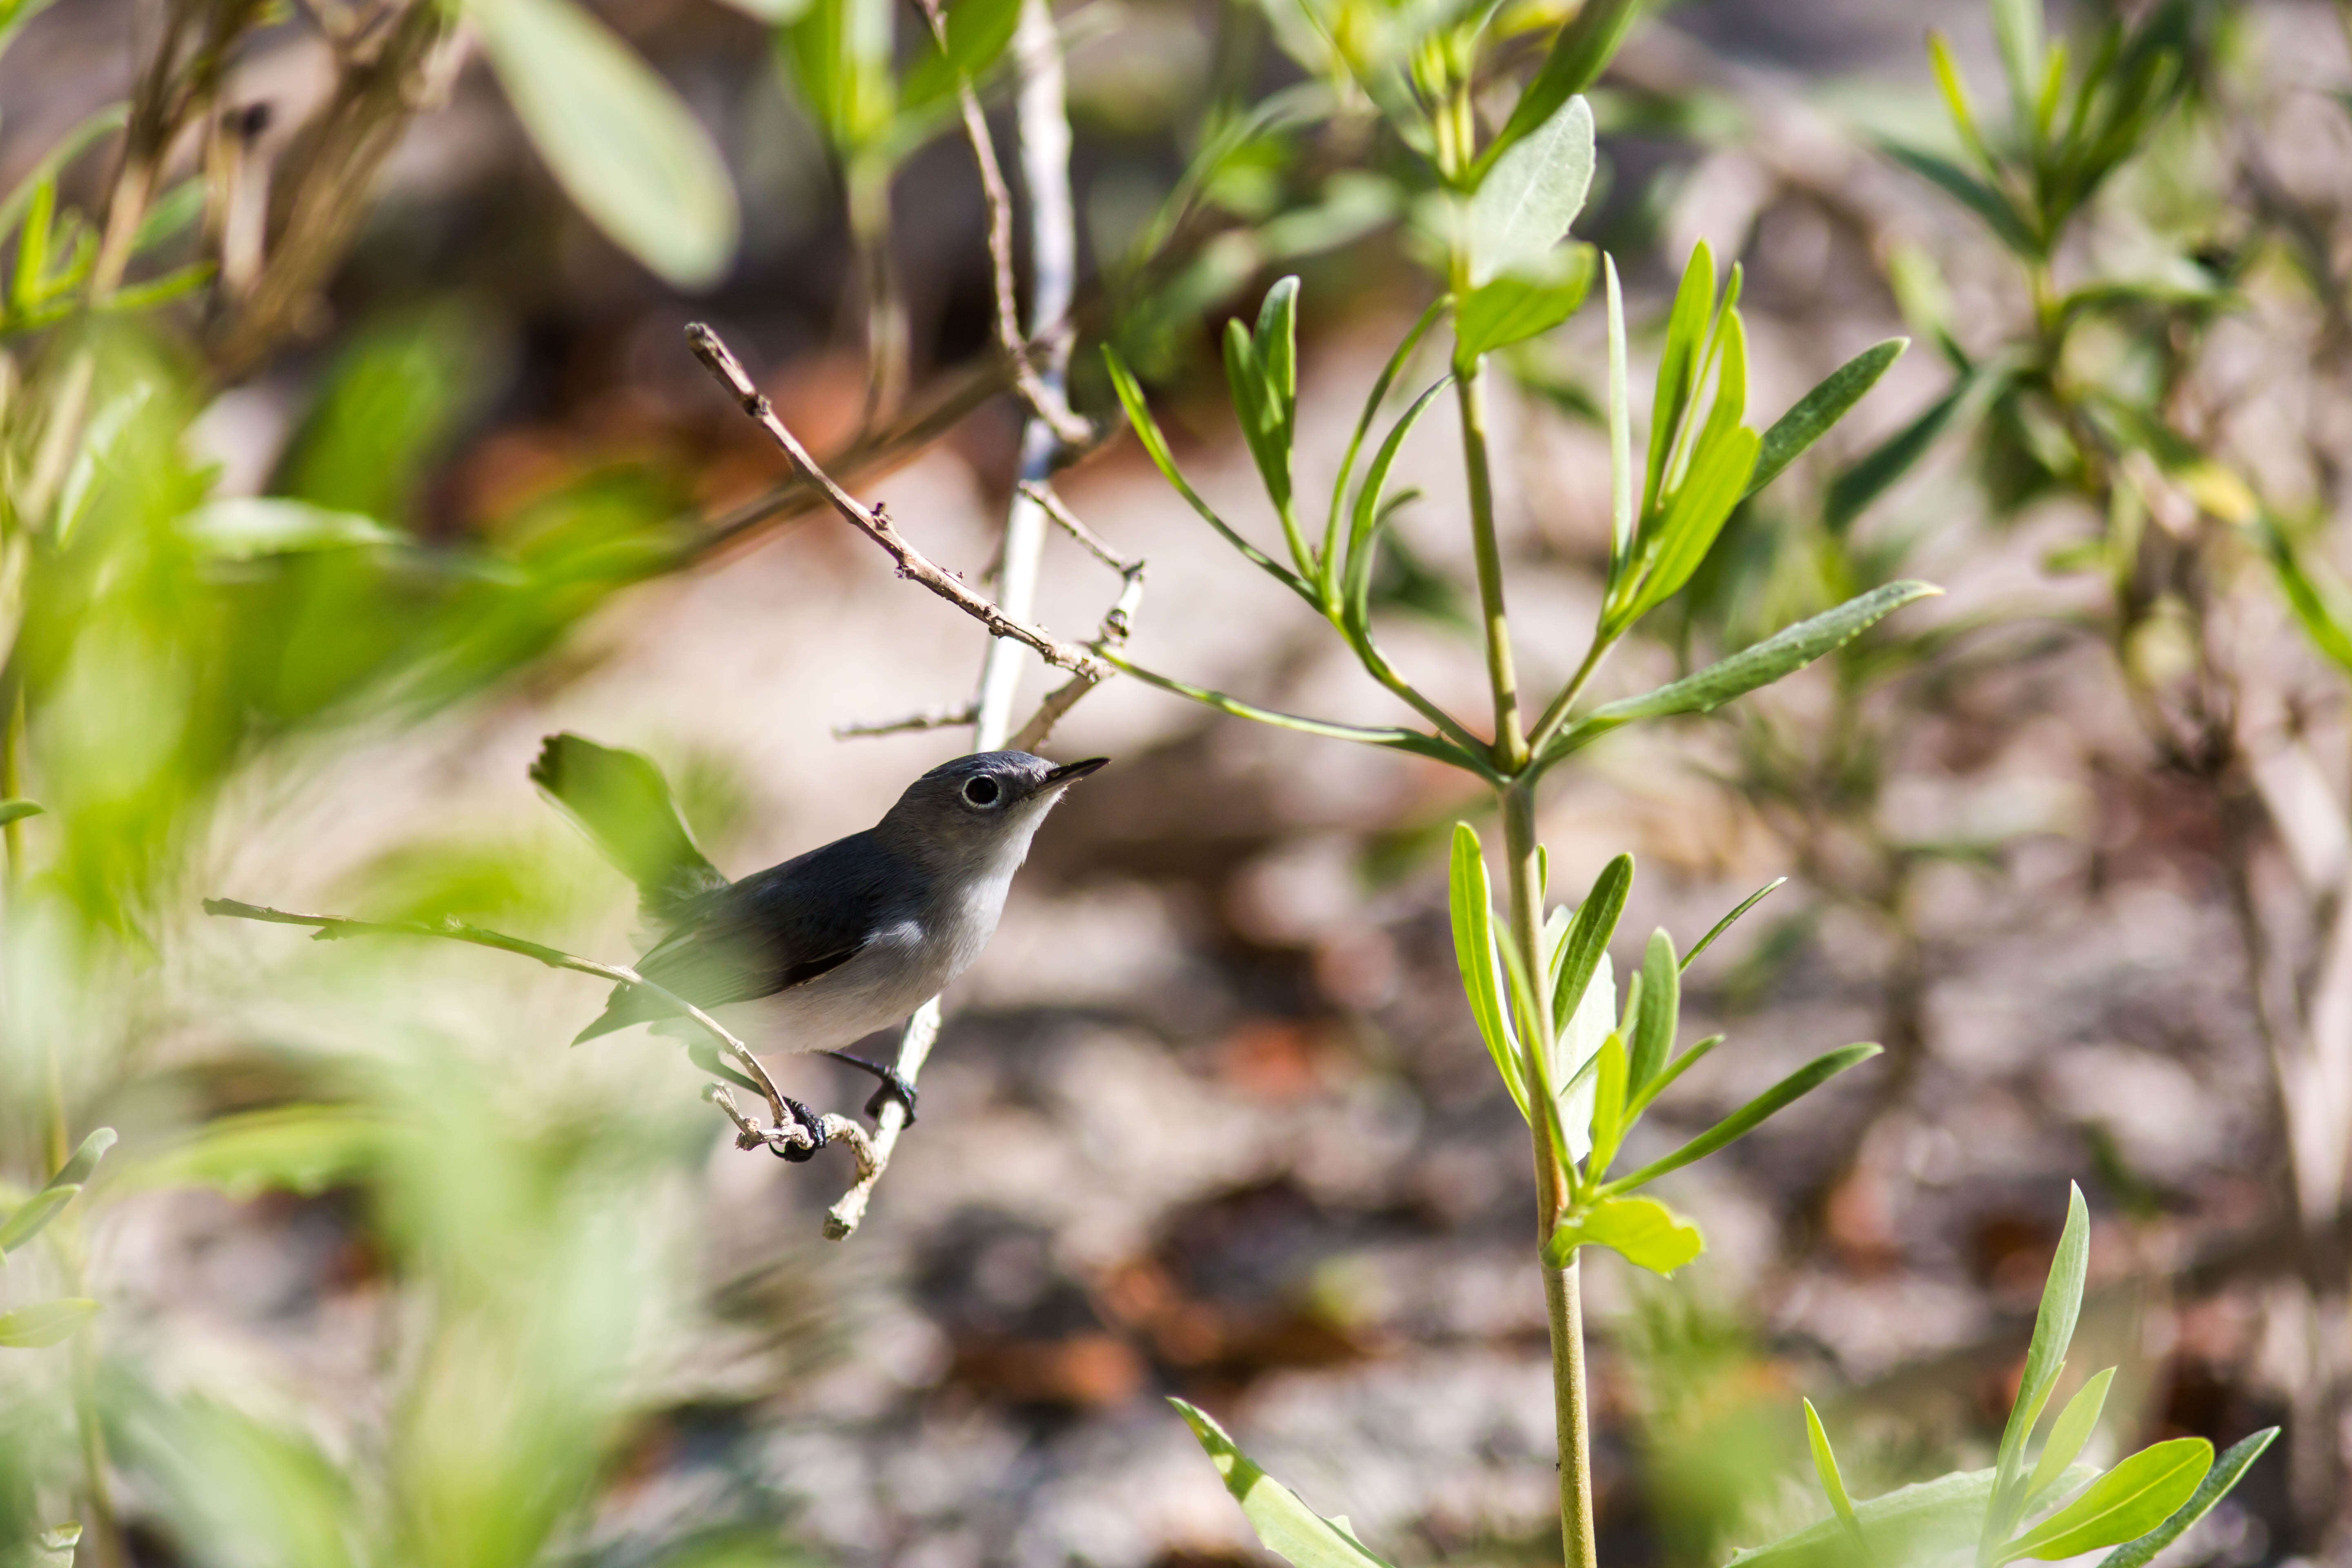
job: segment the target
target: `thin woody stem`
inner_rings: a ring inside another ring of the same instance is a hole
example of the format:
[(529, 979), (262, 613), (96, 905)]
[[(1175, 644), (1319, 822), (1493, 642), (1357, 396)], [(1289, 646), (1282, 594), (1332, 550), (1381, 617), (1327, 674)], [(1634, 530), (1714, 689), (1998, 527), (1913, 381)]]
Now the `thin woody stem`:
[[(1013, 253), (1012, 195), (981, 103), (969, 74), (958, 73), (959, 103), (968, 140), (971, 147), (986, 207), (994, 300), (994, 322), (999, 344), (1006, 357), (1015, 388), (1034, 416), (1045, 423), (1066, 447), (1082, 447), (1094, 437), (1093, 426), (1071, 410), (1060, 387), (1049, 387), (1037, 373), (1032, 343), (1020, 324)], [(949, 49), (948, 24), (937, 0), (917, 0), (942, 55)]]
[(880, 506), (866, 507), (825, 473), (756, 388), (739, 360), (707, 325), (694, 322), (686, 330), (689, 345), (696, 355), (809, 481), (818, 488), (835, 510), (894, 558), (900, 575), (909, 578), (981, 622), (993, 637), (1011, 639), (1030, 647), (1048, 663), (1076, 673), (1108, 674), (1099, 658), (1086, 648), (1065, 642), (1006, 613), (928, 558), (903, 537)]
[(789, 1121), (782, 1097), (749, 1047), (699, 1006), (628, 967), (587, 959), (518, 937), (452, 921), (435, 923), (405, 921), (383, 922), (283, 910), (226, 899), (207, 899), (202, 906), (208, 915), (311, 928), (320, 941), (370, 935), (409, 935), (447, 940), (513, 953), (554, 968), (569, 970), (644, 990), (677, 1008), (719, 1044), (759, 1088), (780, 1128)]

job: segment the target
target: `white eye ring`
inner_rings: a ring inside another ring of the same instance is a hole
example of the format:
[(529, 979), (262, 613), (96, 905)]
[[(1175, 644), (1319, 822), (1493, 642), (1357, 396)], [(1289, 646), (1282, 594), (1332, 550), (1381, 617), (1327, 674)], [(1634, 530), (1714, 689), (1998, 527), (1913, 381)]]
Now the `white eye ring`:
[(985, 775), (979, 775), (967, 780), (961, 790), (962, 798), (969, 804), (982, 808), (994, 806), (1002, 799), (1002, 788), (995, 779)]

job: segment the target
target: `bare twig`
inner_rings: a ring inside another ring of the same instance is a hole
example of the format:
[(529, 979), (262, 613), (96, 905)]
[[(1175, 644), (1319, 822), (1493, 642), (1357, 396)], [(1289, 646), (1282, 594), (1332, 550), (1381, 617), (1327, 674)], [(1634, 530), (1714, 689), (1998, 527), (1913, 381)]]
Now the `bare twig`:
[[(972, 150), (987, 212), (997, 338), (1009, 363), (1014, 387), (1034, 416), (1050, 426), (1057, 438), (1067, 447), (1084, 447), (1095, 435), (1092, 426), (1071, 410), (1060, 385), (1049, 386), (1038, 374), (1033, 344), (1020, 325), (1013, 258), (1012, 195), (980, 100), (968, 74), (959, 72), (958, 89), (961, 118)], [(950, 49), (948, 26), (938, 0), (917, 0), (943, 56)], [(1066, 325), (1056, 324), (1050, 331), (1066, 331)]]
[[(672, 1005), (706, 1032), (742, 1068), (766, 1099), (774, 1124), (770, 1130), (753, 1129), (727, 1100), (721, 1107), (738, 1125), (740, 1146), (805, 1150), (815, 1141), (787, 1111), (782, 1096), (750, 1048), (703, 1009), (628, 967), (587, 959), (520, 938), (449, 920), (437, 922), (404, 921), (383, 922), (282, 910), (226, 899), (209, 899), (202, 906), (210, 915), (311, 928), (316, 941), (371, 935), (410, 935), (453, 941), (513, 953), (545, 964), (643, 989)], [(842, 1132), (847, 1119), (831, 1115), (819, 1119), (828, 1137), (842, 1136), (851, 1144), (863, 1173), (874, 1157), (861, 1128), (853, 1138)]]
[[(1045, 410), (1062, 401), (1071, 338), (1059, 326), (1068, 315), (1075, 289), (1076, 228), (1069, 178), (1070, 140), (1059, 39), (1049, 0), (1023, 0), (1013, 44), (1020, 82), (1017, 114), (1024, 179), (1029, 196), (1033, 280), (1029, 338), (1045, 340), (1044, 362), (1034, 371), (1050, 395), (1023, 430), (1019, 475), (1024, 481), (1044, 483), (1071, 449)], [(1041, 565), (1046, 512), (1028, 490), (1015, 491), (1005, 522), (999, 587), (1004, 616), (1026, 616)], [(974, 749), (990, 750), (1005, 743), (1022, 673), (1021, 647), (993, 626), (979, 680)], [(844, 1239), (858, 1226), (906, 1122), (906, 1106), (896, 1099), (882, 1105), (873, 1142), (877, 1163), (832, 1207), (826, 1221), (826, 1236)], [(908, 1022), (894, 1065), (903, 1082), (913, 1084), (939, 1036), (941, 1006), (934, 996)], [(1009, 225), (992, 222), (991, 247), (1002, 289), (1013, 268)], [(1110, 666), (1091, 648), (1082, 663), (1054, 661), (1090, 686), (1107, 678)], [(1013, 356), (1016, 368), (1030, 363), (1024, 353)]]
[(974, 723), (977, 717), (977, 704), (969, 700), (960, 704), (926, 710), (890, 720), (851, 722), (835, 726), (831, 733), (838, 740), (875, 737), (931, 729), (964, 727)]
[(707, 325), (694, 322), (686, 330), (689, 346), (700, 361), (790, 458), (797, 469), (819, 489), (835, 510), (892, 556), (900, 573), (982, 623), (993, 638), (1009, 638), (1034, 649), (1049, 664), (1074, 672), (1107, 677), (1109, 671), (1097, 655), (1013, 617), (922, 554), (898, 532), (882, 507), (862, 504), (824, 472), (754, 385), (740, 362)]

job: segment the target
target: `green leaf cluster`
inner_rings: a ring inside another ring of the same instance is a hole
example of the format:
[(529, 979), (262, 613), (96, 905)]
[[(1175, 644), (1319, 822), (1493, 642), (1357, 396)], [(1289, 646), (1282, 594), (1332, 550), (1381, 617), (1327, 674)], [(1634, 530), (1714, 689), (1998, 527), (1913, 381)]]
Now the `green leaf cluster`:
[(2100, 1568), (2138, 1568), (2210, 1510), (2278, 1434), (2274, 1427), (2247, 1437), (2216, 1460), (2210, 1443), (2187, 1437), (2158, 1442), (2100, 1471), (2079, 1463), (2097, 1425), (2116, 1369), (2105, 1368), (2084, 1382), (2055, 1418), (2030, 1470), (2024, 1460), (2061, 1377), (2080, 1310), (2087, 1271), (2089, 1238), (2087, 1210), (2079, 1188), (2071, 1190), (2068, 1216), (2045, 1285), (2020, 1382), (1993, 1468), (1909, 1488), (1859, 1504), (1851, 1501), (1826, 1430), (1810, 1401), (1803, 1407), (1816, 1475), (1832, 1507), (1832, 1520), (1733, 1558), (1732, 1568), (1842, 1568), (1940, 1561), (1969, 1551), (1977, 1568), (1995, 1568), (2021, 1560), (2059, 1560), (2113, 1547)]

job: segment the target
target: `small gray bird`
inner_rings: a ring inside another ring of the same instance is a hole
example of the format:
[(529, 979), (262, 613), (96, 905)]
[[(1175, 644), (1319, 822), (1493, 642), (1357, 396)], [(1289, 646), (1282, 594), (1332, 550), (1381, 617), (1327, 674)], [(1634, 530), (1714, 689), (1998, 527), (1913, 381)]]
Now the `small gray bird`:
[[(903, 1020), (976, 960), (998, 925), (1011, 880), (1045, 816), (1069, 784), (1106, 765), (1106, 757), (1057, 765), (1022, 751), (964, 755), (923, 773), (875, 826), (730, 884), (695, 847), (650, 761), (566, 734), (550, 737), (530, 774), (639, 886), (643, 910), (665, 934), (635, 966), (645, 978), (704, 1009), (756, 1052), (824, 1053), (883, 1079), (869, 1114), (887, 1098), (901, 1098), (912, 1120), (915, 1093), (894, 1071), (838, 1048)], [(689, 1037), (689, 1052), (705, 1068), (741, 1082), (674, 1005), (646, 990), (621, 984), (576, 1043), (640, 1023)], [(787, 1102), (818, 1140), (817, 1118)]]

